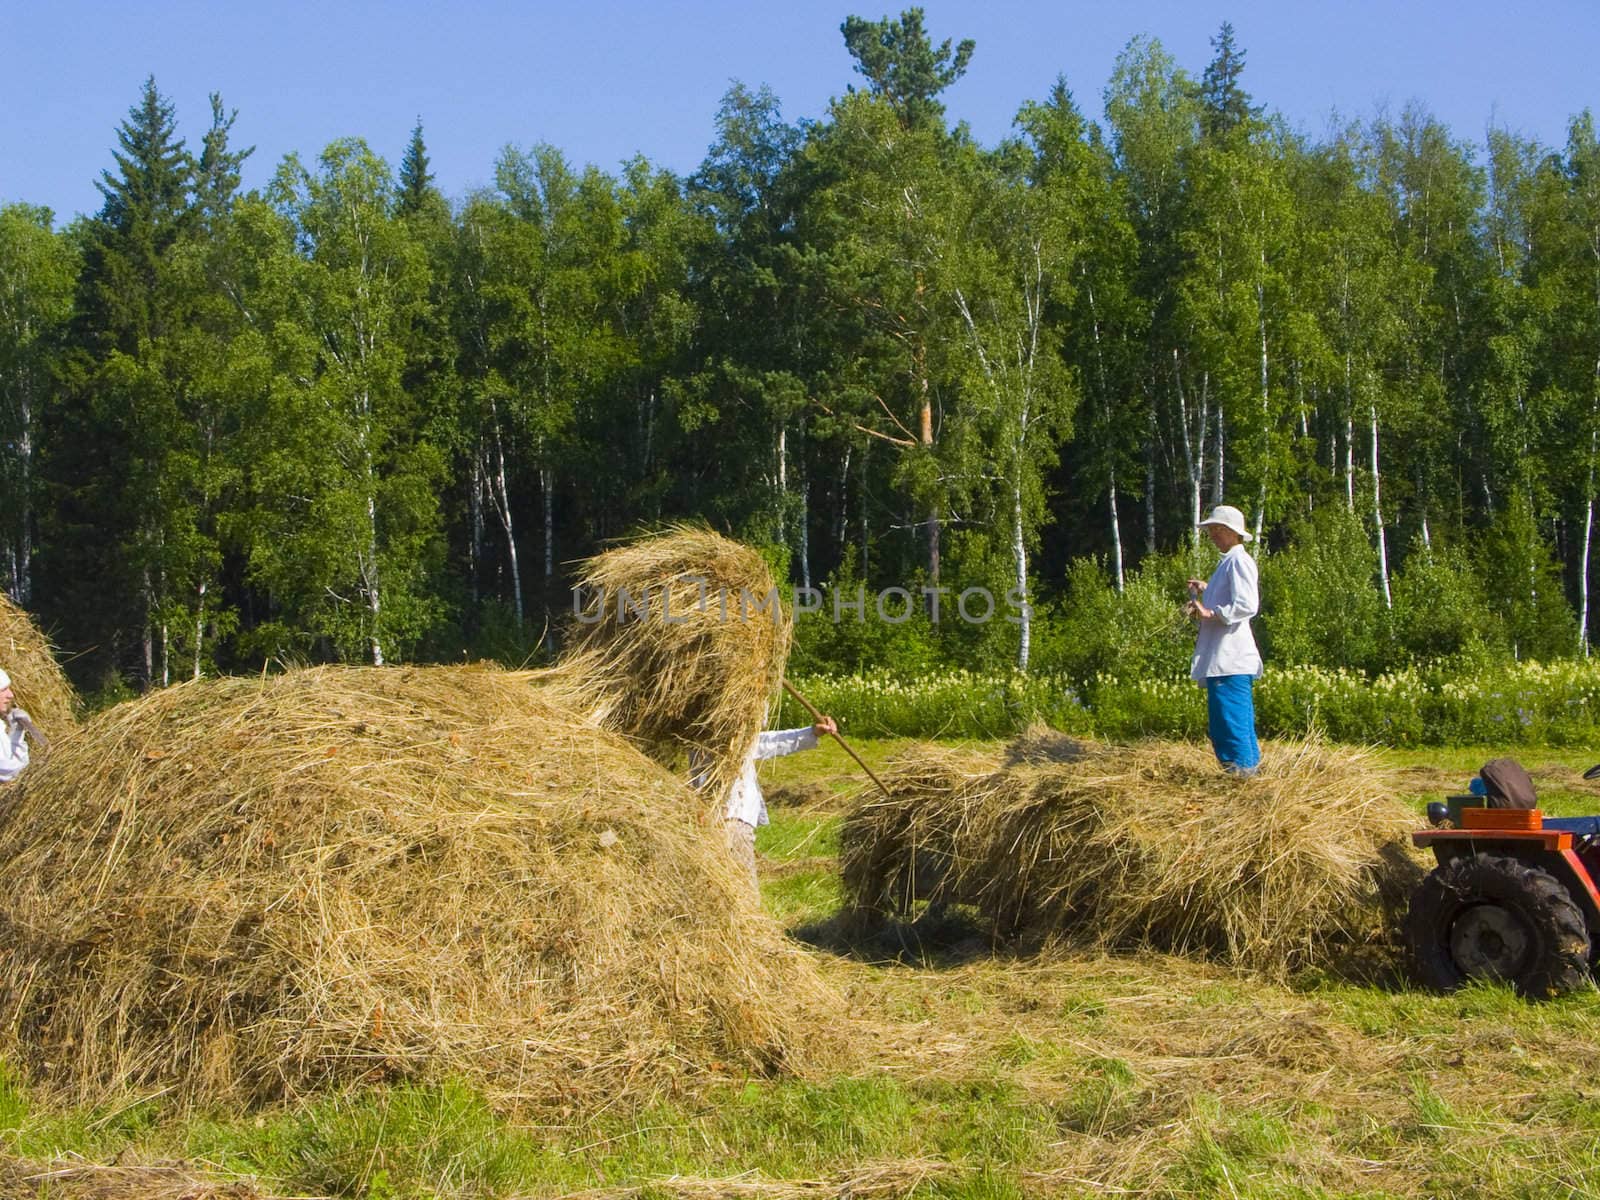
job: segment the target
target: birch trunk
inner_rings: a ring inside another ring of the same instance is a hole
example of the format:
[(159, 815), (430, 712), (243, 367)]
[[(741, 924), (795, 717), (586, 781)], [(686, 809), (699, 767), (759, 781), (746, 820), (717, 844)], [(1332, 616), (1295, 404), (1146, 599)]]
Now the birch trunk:
[(1028, 670), (1031, 641), (1031, 613), (1028, 597), (1028, 557), (1024, 532), (1022, 506), (1022, 491), (1019, 479), (1013, 483), (1012, 496), (1013, 502), (1012, 545), (1017, 593), (1022, 602), (1020, 614), (1018, 667), (1024, 672)]
[(554, 579), (553, 494), (553, 482), (552, 471), (547, 467), (541, 466), (538, 472), (542, 499), (543, 566), (543, 579), (547, 593)]
[(480, 446), (472, 456), (469, 503), (471, 532), (469, 550), (470, 593), (472, 602), (475, 608), (480, 601), (480, 583), (479, 578), (482, 556), (484, 528), (483, 511), (484, 474), (482, 466), (483, 454)]
[[(928, 560), (930, 583), (935, 588), (939, 586), (941, 558), (941, 532), (942, 512), (939, 503), (935, 500), (930, 506), (927, 522), (928, 538)], [(928, 377), (924, 368), (921, 372), (920, 442), (931, 453), (934, 444), (931, 401)]]
[(1589, 657), (1590, 646), (1587, 634), (1589, 619), (1589, 568), (1591, 555), (1594, 507), (1594, 485), (1597, 432), (1591, 429), (1591, 444), (1587, 471), (1585, 495), (1585, 517), (1579, 577), (1580, 601), (1580, 616), (1578, 633), (1579, 649), (1585, 658)]
[(494, 471), (490, 479), (491, 497), (506, 540), (507, 553), (512, 579), (515, 618), (519, 628), (524, 624), (524, 602), (519, 559), (514, 532), (513, 514), (509, 502), (508, 485), (502, 439), (496, 414), (494, 429), (494, 444), (495, 456)]
[(1191, 540), (1198, 541), (1198, 528), (1201, 517), (1206, 432), (1209, 420), (1204, 389), (1193, 434), (1191, 433), (1189, 412), (1182, 385), (1178, 351), (1173, 349), (1173, 367), (1176, 396), (1179, 408), (1180, 425), (1187, 480), (1190, 492), (1191, 519), (1189, 523)]
[(1153, 399), (1148, 410), (1145, 456), (1145, 555), (1153, 555), (1156, 551), (1156, 454), (1158, 428)]
[[(1215, 467), (1212, 505), (1223, 503), (1225, 495), (1225, 454), (1226, 450), (1223, 406), (1219, 403), (1215, 411)], [(1202, 391), (1208, 390), (1208, 375), (1203, 375)]]
[(373, 666), (384, 666), (384, 654), (378, 632), (378, 624), (381, 613), (381, 592), (378, 571), (378, 558), (376, 508), (375, 498), (369, 486), (366, 501), (368, 528), (367, 554), (369, 566), (366, 589), (371, 622), (370, 649)]
[(1376, 532), (1381, 586), (1386, 609), (1393, 607), (1389, 576), (1385, 527), (1383, 519), (1381, 501), (1381, 484), (1379, 464), (1379, 430), (1375, 404), (1369, 406), (1370, 424), (1371, 466), (1373, 482), (1373, 516)]
[(809, 478), (802, 480), (800, 491), (800, 507), (797, 533), (798, 553), (803, 587), (811, 589), (811, 574), (809, 560)]
[(847, 444), (842, 459), (839, 476), (837, 520), (835, 528), (835, 541), (839, 547), (842, 556), (848, 532), (848, 495), (851, 449)]
[[(1268, 481), (1271, 468), (1271, 442), (1269, 388), (1269, 361), (1267, 331), (1265, 319), (1264, 286), (1259, 280), (1256, 286), (1260, 345), (1260, 390), (1262, 425), (1262, 457), (1261, 474), (1253, 533), (1258, 546), (1260, 541), (1268, 492)], [(1266, 257), (1263, 249), (1259, 264), (1264, 275), (1266, 267)]]
[(777, 545), (787, 547), (788, 543), (786, 524), (787, 468), (786, 423), (780, 422), (778, 432), (776, 451), (777, 459), (777, 487), (779, 499), (778, 516), (775, 533)]
[(207, 584), (203, 579), (198, 585), (196, 613), (194, 633), (194, 650), (192, 678), (198, 681), (202, 676), (202, 653)]
[(156, 677), (154, 634), (152, 620), (154, 607), (153, 598), (153, 588), (148, 566), (142, 567), (141, 586), (145, 617), (142, 630), (142, 652), (145, 688), (153, 687)]
[(1114, 464), (1109, 471), (1108, 499), (1109, 503), (1109, 516), (1113, 542), (1114, 581), (1116, 593), (1122, 594), (1125, 587), (1125, 574), (1123, 550), (1120, 534), (1120, 526), (1116, 495), (1116, 474)]
[[(1124, 560), (1117, 500), (1115, 448), (1108, 445), (1108, 499), (1110, 524), (1113, 543), (1113, 556), (1116, 592), (1120, 595), (1124, 590)], [(1097, 370), (1102, 414), (1109, 439), (1113, 428), (1108, 385), (1103, 355), (1096, 302), (1093, 286), (1088, 282), (1087, 265), (1082, 271), (1091, 313), (1091, 323)]]

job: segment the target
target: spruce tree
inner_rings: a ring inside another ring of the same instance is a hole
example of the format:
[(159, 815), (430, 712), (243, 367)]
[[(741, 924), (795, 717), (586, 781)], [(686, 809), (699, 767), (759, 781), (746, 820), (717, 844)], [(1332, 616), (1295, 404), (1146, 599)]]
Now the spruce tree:
[(1202, 125), (1205, 135), (1213, 137), (1225, 136), (1258, 114), (1258, 109), (1250, 105), (1250, 96), (1239, 83), (1245, 64), (1245, 51), (1235, 45), (1233, 25), (1225, 20), (1216, 36), (1210, 40), (1215, 54), (1203, 73), (1199, 94), (1202, 104)]
[(427, 215), (437, 216), (445, 213), (446, 207), (441, 194), (435, 186), (435, 178), (429, 169), (429, 161), (420, 116), (412, 131), (400, 165), (397, 182), (396, 215), (402, 218), (415, 218)]
[(39, 602), (69, 650), (84, 650), (79, 679), (97, 687), (126, 671), (147, 685), (161, 675), (158, 625), (166, 572), (163, 556), (173, 491), (163, 485), (163, 473), (182, 430), (178, 404), (185, 387), (172, 340), (191, 301), (172, 266), (178, 246), (196, 225), (193, 160), (177, 133), (174, 109), (150, 77), (117, 134), (114, 168), (101, 173), (102, 210), (84, 228), (84, 258), (63, 392), (45, 416), (40, 472), (44, 488), (44, 545), (39, 556)]

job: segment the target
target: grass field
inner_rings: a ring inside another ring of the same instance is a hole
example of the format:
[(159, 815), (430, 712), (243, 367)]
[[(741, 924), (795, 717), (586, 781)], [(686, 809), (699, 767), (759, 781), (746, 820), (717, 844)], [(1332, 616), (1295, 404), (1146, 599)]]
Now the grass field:
[[(776, 1082), (734, 1079), (707, 1092), (661, 1096), (644, 1111), (588, 1111), (536, 1126), (495, 1112), (464, 1086), (367, 1090), (288, 1111), (177, 1116), (149, 1097), (93, 1113), (43, 1111), (15, 1083), (0, 1083), (0, 1145), (21, 1158), (122, 1164), (116, 1172), (40, 1181), (0, 1175), (0, 1195), (181, 1197), (188, 1174), (141, 1171), (133, 1165), (181, 1159), (185, 1172), (250, 1179), (263, 1195), (701, 1197), (1145, 1195), (1159, 1197), (1570, 1197), (1600, 1195), (1600, 993), (1531, 1005), (1502, 988), (1476, 987), (1446, 998), (1412, 991), (1380, 962), (1354, 974), (1312, 974), (1279, 986), (1202, 963), (1152, 954), (1020, 957), (996, 949), (957, 916), (930, 930), (901, 928), (854, 945), (836, 933), (838, 818), (860, 774), (835, 746), (764, 767), (774, 821), (759, 834), (764, 902), (777, 921), (813, 950), (847, 1005), (839, 1020), (858, 1030), (862, 1067), (836, 1077)], [(1457, 791), (1493, 751), (1387, 752), (1417, 804)], [(1580, 780), (1589, 758), (1577, 751), (1525, 753), (1548, 812), (1600, 811), (1600, 788)], [(905, 744), (883, 740), (863, 747), (874, 765)]]

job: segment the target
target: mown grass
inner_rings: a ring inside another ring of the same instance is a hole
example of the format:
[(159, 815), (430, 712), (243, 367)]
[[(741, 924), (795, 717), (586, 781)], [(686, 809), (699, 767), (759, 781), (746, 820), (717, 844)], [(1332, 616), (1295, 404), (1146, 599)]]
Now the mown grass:
[[(1282, 987), (1206, 964), (1154, 954), (1017, 956), (993, 949), (955, 916), (947, 937), (852, 944), (827, 932), (839, 904), (836, 862), (840, 816), (860, 772), (832, 745), (764, 767), (774, 820), (759, 832), (764, 901), (776, 918), (812, 944), (863, 1041), (864, 1068), (832, 1079), (739, 1080), (627, 1110), (524, 1115), (496, 1111), (465, 1085), (388, 1086), (257, 1113), (174, 1113), (155, 1097), (95, 1112), (58, 1112), (34, 1103), (16, 1080), (0, 1075), (0, 1148), (32, 1160), (147, 1161), (177, 1157), (224, 1178), (251, 1177), (269, 1194), (373, 1197), (484, 1196), (697, 1197), (715, 1195), (828, 1195), (981, 1198), (1131, 1194), (1158, 1197), (1575, 1197), (1600, 1195), (1600, 1089), (1592, 1082), (1600, 1037), (1600, 994), (1530, 1005), (1503, 987), (1475, 986), (1451, 996), (1425, 995), (1389, 978), (1309, 971)], [(1416, 804), (1459, 789), (1492, 750), (1388, 753)], [(1585, 754), (1541, 751), (1525, 757), (1552, 812), (1600, 811), (1600, 791), (1579, 779)], [(905, 743), (889, 741), (860, 746), (875, 767)], [(73, 1195), (44, 1183), (29, 1195)]]

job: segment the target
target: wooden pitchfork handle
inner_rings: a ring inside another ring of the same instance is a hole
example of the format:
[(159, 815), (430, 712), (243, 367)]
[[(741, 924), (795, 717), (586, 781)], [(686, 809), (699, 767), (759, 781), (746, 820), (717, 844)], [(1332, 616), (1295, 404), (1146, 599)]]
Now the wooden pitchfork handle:
[[(891, 792), (840, 734), (836, 730), (832, 735), (883, 793), (888, 798), (892, 800), (893, 796)], [(811, 714), (816, 722), (820, 722), (824, 715), (786, 680), (782, 680), (782, 687)]]

